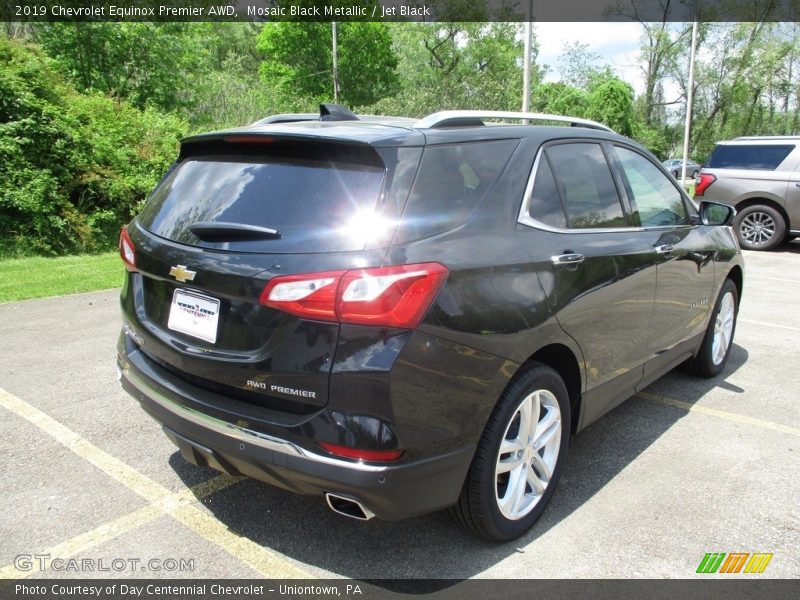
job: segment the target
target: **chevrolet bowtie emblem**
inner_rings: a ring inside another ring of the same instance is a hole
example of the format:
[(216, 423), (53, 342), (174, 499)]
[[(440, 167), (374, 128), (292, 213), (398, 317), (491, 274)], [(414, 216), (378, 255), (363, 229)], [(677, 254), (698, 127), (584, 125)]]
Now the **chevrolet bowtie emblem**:
[(170, 268), (169, 274), (174, 277), (180, 282), (191, 281), (195, 278), (196, 272), (187, 269), (185, 265), (179, 265)]

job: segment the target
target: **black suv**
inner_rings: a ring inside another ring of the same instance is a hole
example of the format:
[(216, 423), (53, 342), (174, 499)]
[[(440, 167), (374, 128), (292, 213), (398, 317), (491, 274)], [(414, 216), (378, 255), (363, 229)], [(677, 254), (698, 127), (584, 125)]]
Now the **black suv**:
[(187, 461), (233, 474), (243, 474), (298, 493), (324, 496), (332, 510), (353, 518), (395, 520), (450, 507), (454, 518), (487, 539), (510, 540), (526, 531), (543, 512), (562, 470), (570, 436), (681, 362), (701, 376), (718, 375), (730, 352), (743, 280), (743, 261), (730, 226), (735, 209), (710, 202), (696, 207), (649, 151), (595, 122), (551, 115), (464, 111), (437, 113), (421, 120), (356, 116), (336, 105), (323, 105), (321, 115), (279, 115), (245, 128), (187, 137), (178, 158), (138, 216), (121, 232), (120, 251), (128, 272), (121, 296), (124, 325), (117, 349), (121, 383), (161, 425)]

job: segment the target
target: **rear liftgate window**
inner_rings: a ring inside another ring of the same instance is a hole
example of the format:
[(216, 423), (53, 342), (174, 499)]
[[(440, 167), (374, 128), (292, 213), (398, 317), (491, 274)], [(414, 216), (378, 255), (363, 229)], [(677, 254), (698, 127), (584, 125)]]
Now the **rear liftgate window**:
[[(211, 248), (256, 252), (299, 253), (361, 250), (371, 234), (370, 225), (383, 186), (385, 167), (377, 153), (371, 148), (340, 144), (300, 143), (271, 141), (267, 138), (261, 143), (222, 143), (211, 152), (185, 158), (156, 189), (140, 216), (140, 223), (154, 234), (182, 243)], [(276, 235), (267, 235), (215, 228), (225, 224), (241, 225), (277, 231)], [(197, 223), (209, 223), (211, 234), (198, 231)]]
[(728, 168), (760, 170), (775, 170), (796, 146), (792, 145), (781, 144), (749, 145), (729, 145), (721, 144), (716, 146), (706, 165), (709, 168)]

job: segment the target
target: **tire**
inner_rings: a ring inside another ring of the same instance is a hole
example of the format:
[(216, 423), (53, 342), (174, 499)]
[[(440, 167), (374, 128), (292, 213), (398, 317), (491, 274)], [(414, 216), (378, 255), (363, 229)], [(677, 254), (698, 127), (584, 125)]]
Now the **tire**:
[(673, 178), (677, 179), (678, 177), (678, 171), (676, 170), (672, 170), (671, 173), (673, 177)]
[(783, 242), (786, 232), (786, 225), (784, 219), (778, 211), (768, 205), (751, 205), (741, 210), (737, 215), (735, 221), (735, 229), (741, 247), (750, 250), (769, 250), (773, 249)]
[(723, 369), (729, 357), (734, 337), (739, 304), (738, 291), (735, 285), (730, 279), (726, 279), (721, 288), (707, 329), (704, 338), (697, 355), (685, 363), (687, 370), (692, 373), (699, 376), (709, 378), (717, 376)]
[[(474, 533), (490, 541), (509, 541), (525, 533), (541, 516), (554, 492), (566, 457), (570, 433), (570, 405), (566, 386), (556, 370), (535, 362), (505, 390), (490, 417), (479, 443), (458, 502), (449, 512), (454, 520)], [(526, 433), (520, 431), (526, 413), (531, 424)], [(533, 424), (534, 410), (538, 413), (536, 419), (537, 426)]]
[(699, 171), (698, 170), (694, 170), (692, 173), (692, 179), (696, 179), (699, 173)]

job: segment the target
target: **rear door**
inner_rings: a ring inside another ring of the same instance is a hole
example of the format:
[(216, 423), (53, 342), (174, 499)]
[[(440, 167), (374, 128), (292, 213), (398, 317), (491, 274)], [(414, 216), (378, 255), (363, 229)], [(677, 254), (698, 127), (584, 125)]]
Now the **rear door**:
[(265, 306), (260, 299), (267, 282), (275, 276), (320, 272), (381, 265), (384, 256), (374, 216), (386, 184), (386, 166), (378, 153), (370, 146), (327, 142), (248, 138), (197, 142), (184, 147), (178, 163), (164, 179), (128, 230), (136, 249), (136, 268), (123, 291), (122, 302), (127, 322), (143, 339), (142, 351), (156, 363), (193, 384), (268, 408), (297, 413), (314, 411), (327, 402), (329, 374), (339, 332), (338, 323), (302, 318)]
[(536, 172), (519, 220), (530, 227), (528, 244), (551, 308), (561, 326), (580, 345), (585, 363), (586, 383), (584, 422), (589, 422), (631, 394), (642, 376), (644, 363), (648, 357), (648, 343), (656, 285), (655, 262), (650, 240), (633, 226), (624, 191), (609, 165), (606, 146), (600, 141), (582, 140), (568, 143), (562, 142), (548, 144), (540, 153), (534, 166)]

